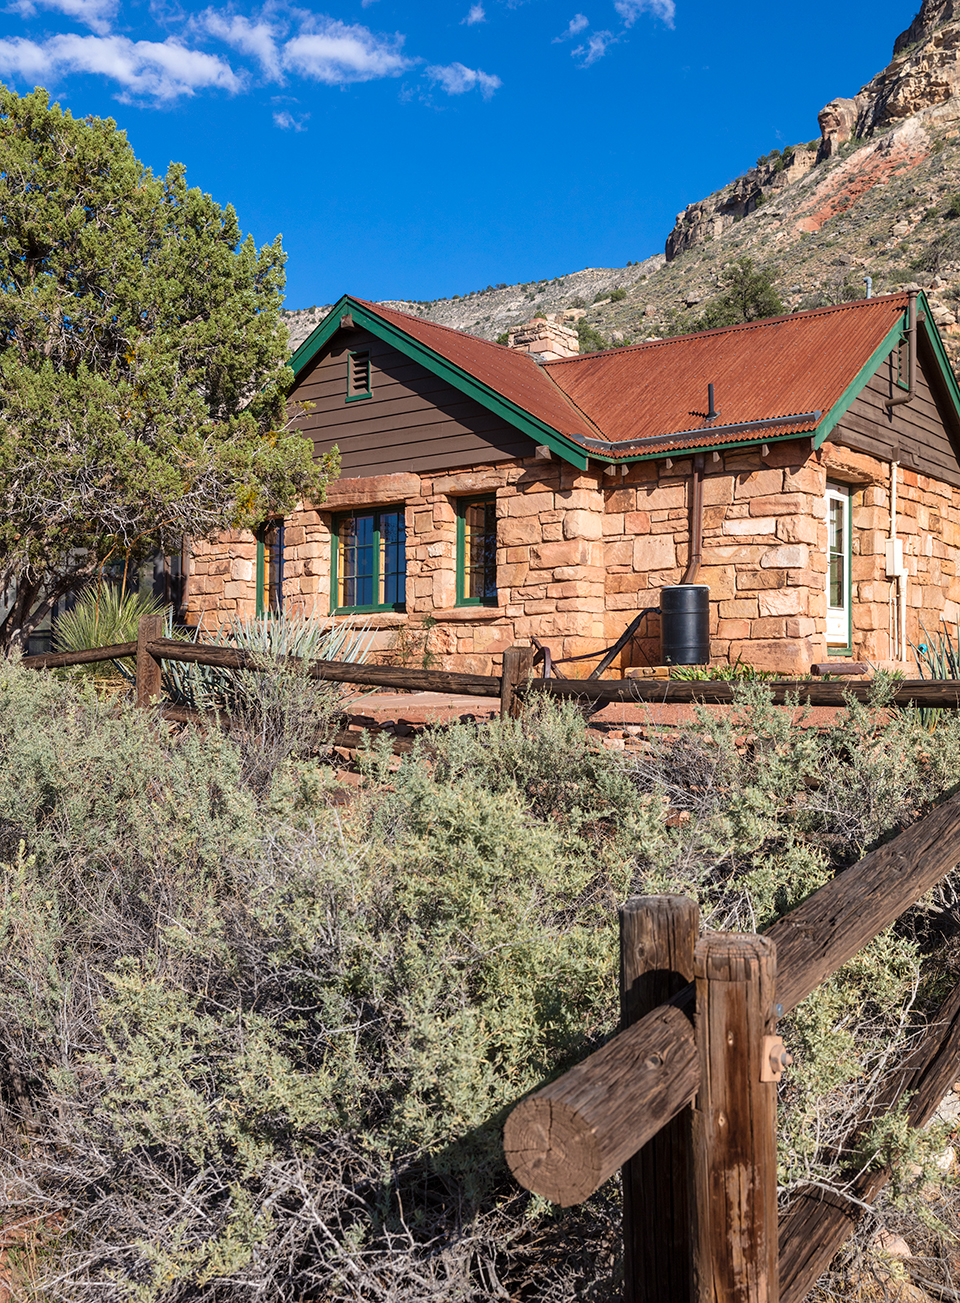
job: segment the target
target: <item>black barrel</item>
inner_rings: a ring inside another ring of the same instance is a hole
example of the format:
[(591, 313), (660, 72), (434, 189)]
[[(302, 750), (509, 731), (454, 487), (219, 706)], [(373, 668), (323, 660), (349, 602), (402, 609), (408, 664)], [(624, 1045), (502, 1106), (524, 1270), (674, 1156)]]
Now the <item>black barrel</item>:
[(662, 651), (662, 664), (693, 665), (708, 663), (710, 657), (709, 632), (709, 588), (705, 585), (679, 585), (661, 589), (660, 600)]

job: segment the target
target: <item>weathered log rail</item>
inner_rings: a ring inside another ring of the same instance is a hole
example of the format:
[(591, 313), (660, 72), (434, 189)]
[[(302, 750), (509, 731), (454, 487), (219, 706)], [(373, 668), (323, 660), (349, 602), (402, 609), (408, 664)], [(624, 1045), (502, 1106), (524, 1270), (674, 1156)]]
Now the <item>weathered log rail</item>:
[[(625, 1303), (801, 1303), (861, 1215), (887, 1178), (883, 1171), (852, 1173), (852, 1199), (810, 1188), (800, 1192), (777, 1227), (775, 1131), (776, 1082), (785, 1061), (775, 1024), (960, 863), (960, 793), (835, 878), (760, 935), (707, 934), (698, 940), (695, 902), (676, 897), (642, 897), (628, 901), (621, 912), (621, 1031), (605, 1047), (516, 1106), (507, 1120), (503, 1139), (509, 1165), (522, 1185), (563, 1205), (581, 1202), (622, 1164), (624, 1172)], [(909, 1093), (909, 1119), (916, 1126), (928, 1120), (956, 1074), (960, 1050), (960, 985), (934, 1018), (923, 1044), (891, 1079), (879, 1109), (881, 1113)]]
[[(831, 881), (761, 935), (708, 934), (700, 938), (696, 903), (679, 897), (635, 897), (621, 910), (621, 1031), (608, 1044), (563, 1076), (521, 1102), (506, 1121), (504, 1140), (508, 1161), (520, 1183), (562, 1205), (581, 1202), (622, 1166), (624, 1177), (625, 1303), (800, 1303), (888, 1177), (882, 1170), (851, 1174), (850, 1198), (811, 1188), (796, 1195), (778, 1227), (776, 1217), (775, 1090), (783, 1059), (775, 1023), (960, 863), (960, 798), (959, 794)], [(309, 661), (304, 670), (316, 679), (365, 686), (499, 698), (502, 716), (516, 716), (530, 691), (591, 703), (733, 704), (736, 685), (715, 681), (604, 681), (533, 678), (534, 648), (513, 647), (505, 651), (501, 676), (488, 676), (329, 661)], [(163, 660), (258, 672), (269, 662), (244, 650), (165, 639), (160, 616), (141, 619), (137, 641), (76, 652), (24, 657), (23, 664), (40, 670), (135, 657), (137, 705), (159, 705)], [(878, 1107), (890, 1108), (908, 1094), (908, 1119), (917, 1126), (929, 1119), (956, 1073), (960, 1049), (960, 985), (934, 1018), (923, 1044), (891, 1079)], [(871, 698), (871, 684), (782, 679), (766, 684), (775, 701), (834, 707)], [(896, 705), (960, 709), (960, 681), (911, 680), (899, 683), (889, 700)], [(207, 723), (197, 712), (167, 707), (170, 717)]]
[[(736, 684), (713, 680), (614, 680), (539, 678), (533, 676), (535, 650), (530, 647), (511, 647), (504, 653), (503, 672), (497, 676), (320, 660), (308, 662), (307, 674), (320, 680), (387, 689), (499, 698), (503, 715), (516, 715), (527, 693), (538, 692), (565, 699), (578, 700), (598, 709), (611, 704), (683, 705), (688, 704), (730, 705), (735, 702)], [(23, 657), (23, 665), (39, 670), (137, 657), (139, 677), (142, 660), (147, 671), (144, 690), (160, 691), (159, 664), (164, 660), (196, 663), (234, 670), (262, 670), (266, 662), (255, 654), (219, 645), (187, 642), (163, 637), (161, 616), (147, 616), (142, 618), (137, 641), (80, 651)], [(843, 706), (848, 700), (869, 701), (875, 690), (870, 683), (812, 680), (773, 680), (766, 683), (775, 705), (791, 701), (810, 706)], [(890, 697), (891, 704), (960, 709), (960, 680), (902, 680)], [(299, 664), (299, 658), (289, 657), (291, 664)]]

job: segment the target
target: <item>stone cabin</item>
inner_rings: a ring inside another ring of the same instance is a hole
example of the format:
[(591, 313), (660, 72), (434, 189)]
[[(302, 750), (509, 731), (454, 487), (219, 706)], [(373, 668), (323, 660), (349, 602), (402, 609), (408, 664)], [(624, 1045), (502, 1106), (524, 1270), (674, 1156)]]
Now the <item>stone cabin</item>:
[[(888, 666), (911, 662), (910, 645), (960, 613), (960, 392), (923, 295), (902, 293), (583, 356), (572, 332), (551, 320), (512, 332), (509, 348), (371, 303), (344, 296), (291, 358), (295, 377), (293, 418), (320, 453), (338, 445), (342, 470), (322, 504), (304, 504), (287, 519), (193, 547), (186, 603), (188, 619), (209, 628), (235, 615), (295, 608), (374, 626), (381, 649), (404, 655), (428, 638), (435, 665), (472, 672), (495, 673), (504, 648), (537, 637), (559, 658), (602, 652), (665, 587), (688, 581), (710, 586), (711, 658), (794, 673), (836, 655)], [(608, 672), (614, 676), (661, 660), (658, 618), (653, 616)]]

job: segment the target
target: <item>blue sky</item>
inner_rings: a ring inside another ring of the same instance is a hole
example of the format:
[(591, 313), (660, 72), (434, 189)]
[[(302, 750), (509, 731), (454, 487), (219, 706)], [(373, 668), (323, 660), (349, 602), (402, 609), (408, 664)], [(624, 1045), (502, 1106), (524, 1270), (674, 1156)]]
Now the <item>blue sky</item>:
[(281, 233), (287, 254), (287, 306), (308, 307), (350, 292), (362, 297), (432, 299), (500, 283), (547, 278), (587, 266), (617, 266), (661, 250), (678, 210), (743, 172), (762, 152), (818, 136), (816, 113), (832, 97), (853, 94), (889, 60), (894, 38), (913, 18), (919, 0), (835, 3), (687, 0), (440, 0), (410, 5), (390, 0), (318, 0), (318, 8), (285, 2), (185, 4), (178, 0), (0, 0), (0, 78), (21, 93), (41, 84), (76, 115), (112, 116), (127, 133), (137, 155), (157, 172), (173, 160), (186, 164), (188, 181), (237, 209), (242, 227), (262, 243)]

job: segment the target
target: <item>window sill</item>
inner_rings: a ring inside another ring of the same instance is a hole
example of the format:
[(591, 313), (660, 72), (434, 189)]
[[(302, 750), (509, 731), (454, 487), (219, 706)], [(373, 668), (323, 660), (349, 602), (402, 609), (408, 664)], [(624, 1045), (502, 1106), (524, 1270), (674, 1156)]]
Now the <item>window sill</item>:
[(406, 623), (409, 617), (407, 613), (388, 611), (379, 612), (360, 613), (356, 612), (334, 613), (332, 617), (337, 624), (344, 624), (377, 629), (382, 628), (396, 628)]
[(504, 618), (504, 611), (498, 607), (479, 605), (403, 613), (393, 612), (382, 612), (360, 613), (354, 612), (336, 613), (331, 617), (339, 624), (351, 624), (373, 628), (395, 628), (410, 622), (419, 622), (430, 617), (438, 623), (455, 622), (471, 623), (490, 622)]
[(503, 611), (498, 606), (471, 605), (432, 611), (422, 613), (426, 615), (431, 615), (438, 622), (476, 622), (491, 621), (503, 618)]

